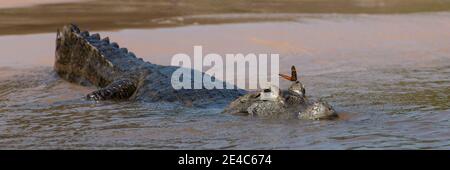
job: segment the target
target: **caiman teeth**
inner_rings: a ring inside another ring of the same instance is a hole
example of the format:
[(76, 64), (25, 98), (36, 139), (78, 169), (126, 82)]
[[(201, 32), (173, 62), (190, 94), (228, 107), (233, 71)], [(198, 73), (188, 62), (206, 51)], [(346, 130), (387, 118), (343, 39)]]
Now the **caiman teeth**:
[(97, 33), (93, 34), (90, 36), (96, 40), (100, 40), (100, 35)]

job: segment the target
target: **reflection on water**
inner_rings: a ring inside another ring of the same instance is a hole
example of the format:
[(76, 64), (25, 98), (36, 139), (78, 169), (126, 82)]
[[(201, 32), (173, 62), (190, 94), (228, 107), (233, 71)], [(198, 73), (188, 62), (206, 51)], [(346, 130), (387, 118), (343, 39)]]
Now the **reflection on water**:
[[(325, 98), (340, 112), (340, 120), (333, 121), (272, 120), (220, 114), (221, 109), (205, 109), (187, 108), (175, 105), (156, 103), (124, 102), (94, 102), (82, 100), (83, 96), (94, 89), (68, 83), (58, 78), (52, 71), (54, 34), (0, 37), (0, 43), (26, 41), (27, 50), (14, 51), (10, 48), (0, 47), (8, 56), (0, 56), (0, 148), (117, 149), (368, 149), (372, 148), (397, 149), (425, 149), (450, 148), (450, 55), (448, 45), (450, 41), (449, 27), (450, 13), (429, 13), (425, 14), (391, 15), (328, 15), (292, 16), (296, 22), (276, 22), (211, 26), (196, 26), (176, 28), (145, 30), (126, 30), (115, 32), (103, 32), (113, 40), (155, 63), (167, 64), (174, 53), (184, 52), (191, 53), (193, 45), (204, 45), (205, 52), (228, 53), (280, 53), (281, 72), (286, 72), (292, 64), (296, 64), (300, 72), (300, 80), (306, 85), (307, 95)], [(38, 37), (45, 43), (32, 40)]]

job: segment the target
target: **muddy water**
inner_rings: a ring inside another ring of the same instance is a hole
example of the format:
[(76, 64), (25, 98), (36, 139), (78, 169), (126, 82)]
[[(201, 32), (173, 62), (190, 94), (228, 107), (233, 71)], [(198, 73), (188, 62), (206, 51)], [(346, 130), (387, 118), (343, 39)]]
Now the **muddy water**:
[[(41, 149), (419, 149), (450, 149), (450, 32), (450, 12), (435, 13), (426, 13), (385, 15), (329, 14), (283, 14), (291, 19), (287, 22), (270, 22), (215, 25), (197, 25), (173, 28), (145, 29), (128, 29), (111, 32), (100, 32), (149, 61), (161, 64), (169, 64), (172, 55), (180, 52), (192, 54), (192, 45), (203, 45), (205, 53), (212, 52), (221, 54), (232, 53), (280, 53), (281, 72), (287, 72), (291, 64), (296, 65), (310, 97), (327, 99), (340, 113), (340, 120), (332, 121), (273, 120), (219, 114), (222, 109), (198, 109), (155, 103), (121, 102), (93, 102), (82, 100), (83, 96), (96, 88), (78, 86), (59, 79), (52, 71), (55, 33), (4, 36), (0, 37), (0, 122), (0, 148)], [(236, 15), (204, 16), (205, 17), (240, 17)]]

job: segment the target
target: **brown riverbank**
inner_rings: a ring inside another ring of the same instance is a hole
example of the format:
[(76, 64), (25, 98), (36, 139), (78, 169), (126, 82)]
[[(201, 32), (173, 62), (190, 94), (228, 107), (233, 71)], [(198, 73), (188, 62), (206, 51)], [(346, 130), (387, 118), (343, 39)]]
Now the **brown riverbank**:
[[(187, 17), (185, 16), (215, 14), (240, 14), (289, 13), (367, 13), (371, 14), (390, 13), (406, 13), (419, 12), (442, 11), (450, 10), (450, 1), (434, 0), (319, 0), (315, 1), (305, 0), (280, 0), (276, 1), (266, 0), (232, 0), (217, 1), (201, 0), (170, 0), (172, 1), (160, 0), (145, 1), (143, 0), (131, 0), (127, 1), (119, 0), (99, 0), (65, 3), (58, 3), (68, 0), (45, 0), (38, 3), (50, 2), (52, 4), (45, 4), (24, 8), (14, 8), (0, 9), (0, 35), (15, 34), (22, 34), (52, 32), (59, 27), (70, 22), (76, 23), (83, 27), (92, 30), (113, 30), (127, 28), (147, 28), (180, 26), (194, 24), (210, 24), (266, 21), (289, 20), (293, 18), (286, 17), (241, 17), (224, 18), (220, 17)], [(28, 0), (19, 2), (8, 0), (2, 6), (28, 5), (38, 2)]]
[(67, 3), (74, 2), (87, 1), (85, 0), (19, 0), (21, 1), (15, 0), (2, 0), (0, 3), (0, 9), (5, 8), (15, 8), (30, 7), (36, 5), (50, 4), (54, 4)]

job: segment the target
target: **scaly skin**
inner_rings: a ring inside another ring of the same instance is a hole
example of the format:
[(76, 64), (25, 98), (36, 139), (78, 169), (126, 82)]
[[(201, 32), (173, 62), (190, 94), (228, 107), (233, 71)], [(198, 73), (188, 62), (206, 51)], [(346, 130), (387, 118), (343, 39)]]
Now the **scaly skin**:
[(288, 91), (284, 91), (283, 93), (276, 97), (275, 96), (276, 100), (261, 100), (260, 95), (263, 92), (251, 93), (247, 94), (239, 98), (232, 102), (223, 112), (236, 115), (244, 115), (264, 117), (277, 118), (295, 118), (307, 120), (321, 120), (328, 119), (328, 120), (337, 118), (338, 116), (335, 110), (327, 102), (319, 100), (320, 101), (314, 101), (307, 99), (304, 95), (305, 90), (301, 90), (299, 94), (291, 90), (298, 89), (303, 89), (301, 83), (295, 82)]
[(275, 118), (279, 117), (285, 113), (288, 105), (285, 102), (284, 98), (280, 95), (281, 91), (275, 87), (270, 87), (270, 88), (255, 92), (256, 93), (249, 93), (245, 95), (240, 97), (234, 101), (230, 103), (230, 104), (224, 111), (224, 113), (239, 115), (245, 115), (262, 117), (266, 117)]
[[(314, 120), (333, 119), (338, 117), (336, 111), (326, 102), (321, 100), (317, 101), (308, 100), (305, 95), (306, 92), (304, 87), (295, 77), (292, 84), (287, 91), (273, 93), (275, 91), (279, 91), (279, 89), (273, 90), (273, 88), (253, 93), (246, 94), (232, 102), (224, 112), (232, 114), (266, 117), (275, 118), (290, 118), (294, 117), (299, 119), (310, 120)], [(263, 93), (271, 93), (271, 95), (265, 95), (268, 96), (275, 96), (270, 100), (265, 100), (261, 98)]]
[[(138, 100), (152, 102), (178, 102), (190, 106), (197, 106), (224, 105), (246, 93), (245, 91), (237, 88), (231, 89), (215, 89), (209, 90), (205, 88), (199, 89), (183, 89), (177, 90), (172, 87), (171, 82), (171, 74), (180, 67), (158, 65), (143, 61), (125, 48), (120, 48), (117, 43), (109, 42), (109, 38), (100, 39), (100, 35), (96, 34), (89, 35), (87, 31), (81, 32), (77, 26), (73, 25), (67, 25), (57, 34), (55, 55), (56, 59), (54, 69), (60, 77), (71, 82), (83, 85), (94, 85), (101, 88), (87, 95), (87, 99), (94, 100)], [(204, 76), (209, 76), (203, 73)], [(194, 70), (191, 71), (193, 75)]]

